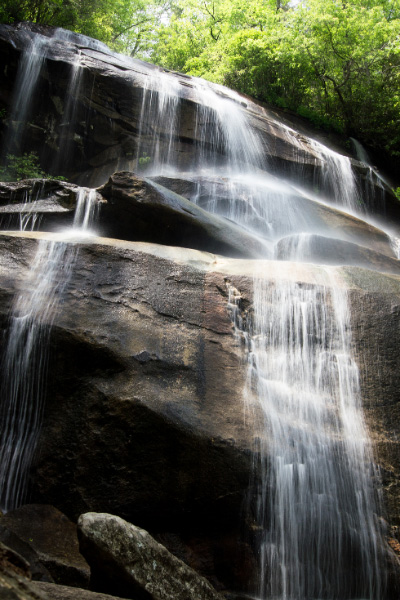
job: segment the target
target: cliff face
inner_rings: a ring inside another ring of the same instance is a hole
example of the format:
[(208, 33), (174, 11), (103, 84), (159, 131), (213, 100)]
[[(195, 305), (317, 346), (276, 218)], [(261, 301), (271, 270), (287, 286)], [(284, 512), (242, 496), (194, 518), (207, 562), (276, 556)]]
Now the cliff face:
[[(243, 393), (246, 381), (243, 347), (236, 339), (228, 306), (228, 286), (239, 291), (244, 317), (251, 310), (253, 261), (225, 259), (204, 252), (95, 238), (80, 245), (72, 278), (52, 333), (47, 397), (42, 431), (31, 475), (33, 501), (53, 504), (75, 519), (86, 510), (115, 513), (148, 529), (197, 568), (202, 555), (208, 566), (199, 567), (218, 587), (223, 583), (234, 589), (244, 585), (255, 559), (248, 544), (232, 541), (251, 538), (251, 522), (241, 522), (253, 461), (252, 454), (254, 435), (263, 436), (257, 404), (245, 415)], [(400, 303), (400, 278), (351, 267), (333, 269), (346, 284), (353, 309), (353, 343), (360, 361), (365, 414), (383, 476), (389, 521), (395, 528), (398, 524), (398, 449), (396, 412), (398, 387), (398, 336), (390, 333), (397, 330), (398, 316), (395, 307)], [(5, 328), (13, 295), (23, 289), (30, 258), (39, 240), (47, 234), (1, 235), (1, 257), (2, 321)], [(306, 286), (320, 286), (320, 267), (308, 265), (299, 272), (292, 263), (261, 262), (257, 263), (257, 272)], [(239, 566), (244, 559), (247, 566), (243, 571)]]
[[(53, 505), (75, 520), (86, 510), (111, 513), (149, 530), (154, 537), (220, 589), (239, 599), (241, 591), (257, 589), (257, 545), (262, 535), (255, 518), (262, 476), (259, 464), (272, 464), (275, 443), (258, 398), (250, 355), (257, 341), (255, 281), (261, 281), (267, 290), (297, 288), (323, 300), (327, 323), (333, 319), (335, 293), (344, 294), (351, 314), (351, 351), (359, 368), (361, 401), (381, 478), (374, 483), (383, 490), (386, 520), (384, 552), (389, 582), (386, 598), (398, 598), (399, 571), (394, 552), (398, 549), (400, 520), (399, 407), (399, 342), (400, 271), (396, 248), (400, 207), (388, 188), (369, 166), (333, 152), (269, 110), (226, 89), (116, 55), (97, 42), (76, 35), (22, 24), (15, 27), (0, 26), (1, 81), (0, 108), (7, 110), (1, 128), (3, 154), (38, 151), (44, 170), (69, 177), (73, 183), (53, 180), (30, 180), (0, 184), (0, 315), (2, 354), (6, 352), (11, 312), (18, 298), (31, 295), (51, 270), (51, 287), (57, 290), (48, 313), (35, 305), (36, 319), (46, 331), (46, 370), (41, 425), (29, 474), (29, 498), (36, 503)], [(46, 264), (37, 281), (31, 278), (40, 252), (46, 256), (62, 245), (63, 268)], [(87, 194), (78, 184), (97, 186), (89, 195), (99, 210), (92, 235), (88, 236)], [(316, 331), (308, 331), (301, 344), (319, 345), (328, 352)], [(33, 99), (25, 108), (17, 89), (22, 78)], [(344, 577), (356, 571), (351, 543)], [(342, 429), (333, 435), (338, 452), (346, 443)], [(263, 492), (269, 500), (276, 493), (270, 480)], [(70, 232), (81, 212), (81, 232)]]
[[(89, 38), (61, 30), (23, 23), (15, 26), (0, 25), (0, 52), (4, 67), (0, 75), (0, 104), (5, 113), (1, 126), (3, 150), (16, 154), (33, 150), (38, 152), (43, 168), (54, 175), (63, 175), (80, 184), (93, 187), (105, 182), (108, 176), (119, 170), (136, 170), (154, 166), (160, 158), (168, 156), (167, 162), (179, 170), (190, 170), (199, 166), (198, 155), (216, 154), (221, 161), (228, 150), (220, 131), (215, 136), (216, 111), (223, 120), (233, 118), (220, 104), (229, 98), (240, 107), (246, 121), (261, 139), (270, 172), (294, 181), (301, 179), (314, 189), (334, 191), (327, 171), (325, 150), (313, 138), (326, 142), (324, 136), (290, 115), (263, 107), (250, 98), (233, 93), (226, 89), (185, 75), (166, 71), (151, 64), (112, 53), (106, 46)], [(371, 200), (375, 194), (380, 201), (386, 195), (386, 213), (399, 216), (399, 210), (388, 190), (382, 191), (380, 182), (371, 181), (375, 192), (363, 194), (363, 202), (372, 210), (381, 213), (381, 206)], [(367, 188), (371, 185), (370, 171), (366, 165), (352, 159), (361, 187)], [(17, 89), (24, 77), (28, 86), (20, 97)], [(160, 105), (165, 113), (160, 115)], [(170, 93), (176, 98), (171, 102)], [(21, 133), (21, 111), (23, 122)], [(28, 64), (22, 63), (28, 57)]]

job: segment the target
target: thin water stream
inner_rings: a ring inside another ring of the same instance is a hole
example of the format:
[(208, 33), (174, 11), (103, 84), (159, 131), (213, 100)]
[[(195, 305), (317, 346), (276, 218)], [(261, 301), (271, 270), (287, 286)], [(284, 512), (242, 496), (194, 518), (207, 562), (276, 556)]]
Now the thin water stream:
[[(14, 509), (26, 500), (29, 474), (41, 426), (45, 399), (49, 344), (52, 326), (57, 315), (58, 308), (69, 282), (77, 257), (79, 249), (77, 245), (65, 242), (40, 240), (26, 280), (16, 297), (12, 308), (1, 368), (0, 438), (2, 442), (0, 448), (0, 506), (3, 511)], [(84, 239), (90, 232), (96, 210), (96, 191), (81, 188), (78, 195), (73, 227), (63, 232), (66, 239), (73, 236), (78, 239)]]

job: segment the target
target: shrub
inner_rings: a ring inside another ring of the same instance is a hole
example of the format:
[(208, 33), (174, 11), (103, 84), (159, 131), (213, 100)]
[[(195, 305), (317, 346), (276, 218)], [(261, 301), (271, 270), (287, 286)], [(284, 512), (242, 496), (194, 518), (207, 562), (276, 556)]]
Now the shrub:
[(50, 178), (65, 180), (65, 178), (57, 176), (56, 177), (44, 172), (40, 165), (37, 153), (32, 152), (17, 156), (11, 154), (7, 154), (5, 164), (0, 169), (0, 180), (5, 181), (18, 181), (22, 179), (39, 178), (49, 179)]

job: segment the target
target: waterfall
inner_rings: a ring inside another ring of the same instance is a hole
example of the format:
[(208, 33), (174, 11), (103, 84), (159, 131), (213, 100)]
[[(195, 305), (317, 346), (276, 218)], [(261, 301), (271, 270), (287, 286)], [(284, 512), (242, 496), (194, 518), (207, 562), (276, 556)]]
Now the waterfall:
[[(378, 505), (373, 483), (379, 480), (362, 414), (358, 368), (351, 352), (351, 326), (346, 292), (332, 267), (320, 268), (320, 282), (307, 286), (275, 276), (254, 277), (253, 315), (247, 321), (242, 319), (238, 307), (240, 291), (229, 288), (228, 308), (235, 323), (236, 335), (244, 336), (248, 365), (248, 378), (244, 394), (246, 415), (254, 409), (254, 401), (262, 420), (261, 434), (255, 432), (255, 483), (251, 490), (257, 542), (259, 571), (257, 598), (281, 600), (379, 600), (384, 595), (385, 577), (381, 573), (383, 543), (378, 518)], [(224, 98), (225, 109), (214, 109), (214, 135), (204, 136), (210, 141), (202, 159), (209, 171), (212, 164), (222, 171), (224, 181), (201, 182), (194, 200), (208, 210), (219, 213), (271, 240), (280, 240), (289, 233), (298, 233), (297, 240), (291, 240), (280, 258), (304, 262), (308, 259), (313, 239), (292, 187), (261, 172), (261, 148), (253, 136), (241, 134), (242, 120), (227, 117), (233, 101)], [(313, 141), (311, 145), (323, 165), (323, 179), (334, 200), (353, 212), (359, 211), (357, 186), (349, 158), (338, 154)], [(197, 113), (209, 116), (209, 107)]]
[(198, 155), (197, 169), (203, 170), (205, 166), (212, 170), (221, 169), (230, 177), (234, 174), (253, 172), (256, 168), (261, 169), (263, 165), (262, 155), (263, 151), (261, 142), (255, 133), (248, 125), (243, 109), (241, 98), (233, 92), (228, 97), (225, 89), (216, 86), (212, 86), (204, 80), (193, 80), (193, 84), (197, 101), (195, 124), (196, 137), (200, 143)]
[(69, 163), (71, 156), (71, 150), (77, 118), (77, 103), (82, 85), (83, 71), (81, 63), (81, 56), (79, 48), (72, 66), (67, 88), (62, 121), (59, 126), (60, 130), (59, 143), (58, 151), (53, 164), (52, 172), (56, 173), (65, 168), (65, 163)]
[(175, 167), (176, 159), (174, 143), (179, 130), (179, 112), (180, 98), (179, 89), (180, 85), (178, 80), (169, 76), (164, 71), (156, 72), (149, 71), (145, 80), (143, 91), (140, 121), (138, 152), (136, 162), (139, 170), (149, 170), (162, 174)]
[(254, 279), (254, 312), (248, 344), (249, 379), (245, 396), (256, 394), (264, 421), (265, 436), (261, 438), (259, 448), (260, 472), (256, 495), (255, 519), (260, 531), (259, 577), (259, 598), (304, 599), (336, 599), (359, 598), (375, 600), (381, 597), (379, 541), (374, 494), (372, 487), (373, 476), (372, 455), (362, 416), (357, 368), (350, 351), (348, 302), (339, 282), (327, 277), (327, 285), (307, 287), (285, 281), (269, 281), (259, 278)]
[[(383, 600), (385, 581), (380, 572), (382, 543), (373, 482), (378, 479), (362, 413), (358, 369), (352, 354), (349, 302), (336, 269), (320, 266), (314, 283), (308, 285), (277, 275), (283, 261), (262, 276), (254, 276), (252, 312), (248, 319), (242, 318), (239, 305), (240, 291), (230, 288), (228, 305), (238, 337), (243, 337), (248, 376), (243, 393), (245, 415), (260, 416), (254, 435), (255, 472), (251, 488), (256, 548), (259, 568), (258, 600)], [(305, 263), (309, 259), (313, 233), (318, 233), (318, 223), (310, 225), (299, 197), (312, 198), (288, 182), (277, 179), (269, 168), (268, 149), (252, 129), (241, 95), (203, 81), (140, 65), (144, 86), (138, 126), (138, 143), (133, 164), (152, 176), (172, 173), (186, 176), (197, 185), (192, 200), (207, 210), (229, 218), (269, 243), (270, 253), (265, 257)], [(8, 510), (20, 504), (26, 496), (29, 473), (42, 419), (51, 328), (77, 259), (78, 246), (61, 242), (40, 241), (28, 278), (14, 303), (2, 367), (0, 478), (2, 508)], [(305, 151), (320, 169), (318, 197), (366, 220), (360, 189), (349, 157), (330, 150), (318, 141), (303, 138), (286, 125), (276, 124), (300, 160)], [(20, 63), (13, 121), (26, 122), (42, 65), (47, 40), (36, 35)], [(179, 157), (184, 99), (195, 104), (193, 144), (197, 151), (191, 163), (182, 165)], [(94, 218), (95, 192), (81, 189), (78, 198), (73, 228), (64, 234), (66, 238), (89, 230)], [(76, 119), (74, 98), (79, 95), (82, 73), (79, 53), (70, 75), (71, 95), (64, 108), (64, 124), (67, 129)], [(102, 45), (90, 44), (86, 37), (58, 32), (55, 37), (71, 45), (75, 38), (95, 51), (110, 52)], [(70, 148), (68, 140), (59, 147), (68, 155)], [(127, 71), (132, 62), (118, 58)], [(393, 246), (399, 252), (400, 242), (394, 237)]]
[[(58, 308), (69, 282), (78, 254), (78, 246), (61, 242), (40, 240), (27, 279), (13, 304), (1, 368), (2, 375), (0, 415), (0, 435), (2, 442), (0, 450), (0, 505), (2, 510), (7, 511), (17, 507), (24, 502), (27, 491), (29, 474), (41, 426), (45, 399), (45, 385), (48, 366), (49, 344), (52, 326), (57, 315)], [(72, 235), (80, 237), (90, 234), (89, 228), (93, 221), (96, 208), (96, 191), (80, 188), (78, 195), (73, 228), (65, 233), (65, 238)]]
[(19, 63), (13, 97), (11, 105), (12, 111), (10, 116), (11, 126), (3, 145), (2, 155), (1, 159), (4, 161), (8, 152), (15, 152), (18, 154), (22, 152), (26, 124), (32, 113), (35, 96), (38, 86), (40, 75), (46, 54), (46, 51), (49, 41), (46, 37), (38, 34), (32, 37), (29, 43), (26, 47)]

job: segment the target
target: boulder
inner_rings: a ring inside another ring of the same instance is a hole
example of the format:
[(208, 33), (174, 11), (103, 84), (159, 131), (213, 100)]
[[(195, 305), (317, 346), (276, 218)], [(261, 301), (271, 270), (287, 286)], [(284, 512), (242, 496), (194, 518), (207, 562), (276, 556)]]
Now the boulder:
[(356, 244), (323, 236), (308, 234), (302, 234), (285, 237), (281, 239), (276, 245), (276, 258), (284, 260), (296, 260), (318, 264), (347, 265), (359, 266), (387, 273), (400, 274), (400, 261)]
[[(33, 550), (43, 567), (48, 571), (55, 582), (82, 587), (87, 587), (89, 579), (89, 568), (79, 551), (76, 527), (69, 519), (53, 506), (34, 504), (23, 506), (7, 513), (1, 518), (1, 525), (6, 528), (17, 536)], [(29, 561), (30, 555), (23, 553), (24, 557)]]
[[(265, 175), (256, 181), (238, 177), (235, 181), (228, 184), (223, 177), (198, 175), (194, 173), (182, 173), (180, 178), (163, 176), (151, 178), (156, 182), (192, 201), (207, 210), (212, 209), (228, 217), (234, 212), (241, 215), (241, 220), (245, 219), (247, 227), (263, 238), (275, 239), (302, 232), (334, 238), (358, 244), (390, 257), (395, 257), (390, 235), (377, 226), (317, 200), (315, 196), (307, 195), (294, 187), (273, 177)], [(271, 231), (266, 227), (266, 222), (270, 225)], [(391, 230), (396, 227), (392, 222)]]
[(108, 201), (102, 208), (100, 216), (99, 229), (102, 235), (118, 239), (146, 241), (207, 251), (234, 257), (255, 258), (264, 257), (270, 253), (270, 249), (265, 242), (241, 228), (233, 222), (208, 212), (159, 184), (127, 172), (113, 174), (107, 183), (97, 191)]
[(78, 525), (81, 552), (85, 555), (91, 567), (91, 584), (94, 589), (106, 590), (118, 593), (127, 598), (142, 600), (222, 600), (222, 596), (202, 577), (169, 552), (166, 548), (154, 540), (148, 532), (133, 525), (116, 516), (98, 513), (86, 513), (79, 518)]
[(54, 582), (53, 578), (47, 569), (42, 563), (37, 553), (30, 544), (14, 533), (12, 530), (1, 524), (1, 519), (0, 521), (0, 542), (2, 543), (25, 559), (29, 565), (31, 575), (33, 580), (49, 582)]

